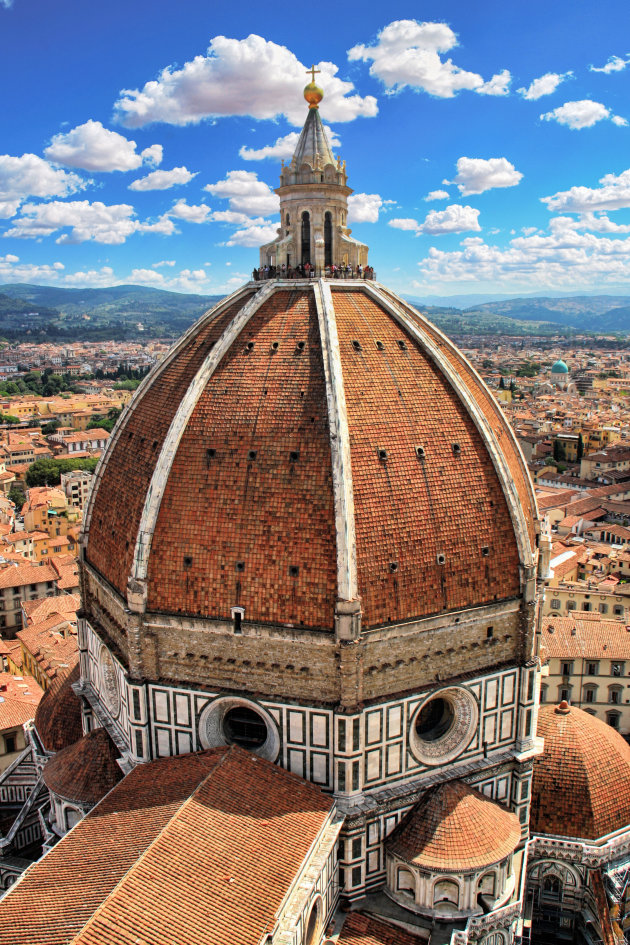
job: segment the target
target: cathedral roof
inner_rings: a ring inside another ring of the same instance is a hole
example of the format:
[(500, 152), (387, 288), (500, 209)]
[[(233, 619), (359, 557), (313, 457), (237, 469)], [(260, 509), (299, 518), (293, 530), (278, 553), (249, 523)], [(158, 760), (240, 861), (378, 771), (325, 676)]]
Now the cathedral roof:
[(327, 822), (334, 802), (314, 786), (277, 766), (239, 748), (231, 747), (157, 760), (134, 768), (95, 808), (15, 885), (0, 902), (0, 945), (14, 945), (18, 928), (20, 945), (99, 945), (115, 941), (119, 945), (134, 945), (139, 941), (160, 945), (211, 945), (228, 941), (231, 945), (258, 945), (271, 932), (287, 894), (299, 876), (303, 863)]
[(45, 784), (52, 792), (65, 800), (92, 805), (96, 803), (123, 778), (122, 771), (116, 760), (119, 756), (119, 752), (104, 728), (98, 728), (57, 753), (45, 766), (43, 776)]
[(562, 360), (558, 360), (552, 365), (551, 372), (553, 374), (568, 374), (569, 370), (567, 364)]
[(72, 688), (73, 683), (78, 681), (80, 674), (78, 659), (73, 668), (55, 680), (44, 694), (35, 714), (35, 726), (45, 749), (50, 752), (59, 751), (81, 738), (83, 734), (80, 702)]
[(352, 912), (347, 915), (338, 938), (338, 945), (418, 945), (422, 942), (426, 943), (426, 938), (422, 936), (416, 936), (409, 931), (377, 919), (370, 915), (360, 912)]
[(314, 168), (318, 165), (335, 164), (335, 160), (322, 124), (318, 108), (313, 108), (308, 111), (306, 120), (301, 133), (294, 153), (293, 160), (298, 168), (303, 164), (307, 164)]
[(596, 839), (630, 825), (630, 747), (618, 732), (599, 719), (563, 701), (560, 705), (541, 705), (539, 713), (538, 734), (544, 738), (544, 753), (534, 760), (531, 814), (531, 832), (587, 839)]
[(512, 853), (520, 841), (521, 829), (518, 818), (506, 808), (490, 799), (462, 781), (450, 781), (429, 789), (387, 840), (387, 850), (410, 864), (434, 871), (469, 871), (486, 867), (503, 860)]
[(361, 600), (365, 628), (519, 596), (519, 565), (533, 564), (535, 501), (525, 463), (495, 400), (461, 353), (427, 319), (375, 282), (297, 281), (247, 284), (200, 319), (142, 385), (114, 433), (99, 470), (85, 522), (86, 561), (124, 597), (128, 582), (146, 582), (147, 611), (230, 619), (233, 604), (244, 607), (245, 620), (332, 630), (336, 600)]

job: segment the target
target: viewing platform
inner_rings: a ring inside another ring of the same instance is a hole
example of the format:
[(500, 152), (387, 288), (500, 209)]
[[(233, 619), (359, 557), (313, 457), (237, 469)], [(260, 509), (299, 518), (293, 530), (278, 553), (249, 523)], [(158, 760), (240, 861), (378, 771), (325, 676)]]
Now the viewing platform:
[(329, 266), (321, 268), (311, 267), (279, 267), (271, 266), (254, 269), (252, 273), (252, 280), (256, 281), (304, 279), (315, 280), (320, 278), (361, 281), (377, 281), (377, 275), (371, 266), (360, 267), (342, 266)]

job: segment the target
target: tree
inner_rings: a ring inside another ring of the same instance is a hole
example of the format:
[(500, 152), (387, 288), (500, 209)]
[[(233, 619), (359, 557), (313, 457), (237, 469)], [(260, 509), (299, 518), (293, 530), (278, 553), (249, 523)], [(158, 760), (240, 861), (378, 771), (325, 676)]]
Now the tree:
[(0, 423), (4, 423), (13, 425), (18, 424), (21, 422), (20, 418), (14, 415), (8, 414), (4, 414), (0, 413)]
[(97, 429), (101, 428), (111, 432), (117, 420), (121, 413), (121, 408), (111, 408), (106, 416), (102, 415), (96, 416), (88, 422), (87, 429)]
[(501, 376), (499, 384), (499, 390), (504, 391), (506, 388), (503, 376)]
[(8, 494), (9, 500), (14, 503), (19, 513), (26, 501), (26, 497), (23, 489), (21, 485), (16, 483), (11, 488)]
[(43, 425), (42, 432), (45, 436), (49, 436), (55, 432), (61, 425), (61, 420), (55, 419)]
[(553, 443), (553, 455), (554, 459), (558, 462), (564, 461), (566, 458), (566, 454), (564, 444), (559, 441), (560, 440), (555, 439)]
[(583, 438), (581, 432), (578, 437), (577, 450), (577, 459), (579, 462), (582, 458), (584, 453), (584, 443)]
[(59, 485), (61, 478), (61, 474), (73, 470), (84, 470), (93, 473), (98, 462), (98, 457), (89, 457), (73, 459), (68, 458), (58, 459), (43, 458), (37, 461), (30, 466), (26, 474), (26, 484), (30, 487), (50, 486)]

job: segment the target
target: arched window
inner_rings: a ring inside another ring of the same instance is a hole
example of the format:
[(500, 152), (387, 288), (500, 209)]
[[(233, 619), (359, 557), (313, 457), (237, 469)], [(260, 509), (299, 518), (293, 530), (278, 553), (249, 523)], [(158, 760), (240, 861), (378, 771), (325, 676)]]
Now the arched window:
[(285, 218), (285, 224), (287, 228), (290, 226), (290, 215), (287, 211)]
[(495, 897), (496, 893), (496, 875), (494, 870), (483, 875), (479, 881), (478, 886), (478, 892), (479, 894), (491, 897)]
[(65, 822), (66, 830), (71, 830), (82, 818), (81, 813), (77, 810), (73, 808), (68, 807), (65, 811)]
[(458, 884), (450, 880), (441, 880), (435, 883), (433, 894), (433, 905), (436, 906), (442, 903), (448, 902), (457, 907), (459, 904), (459, 889)]
[(303, 941), (304, 945), (315, 945), (319, 938), (321, 910), (321, 899), (317, 898), (312, 906), (306, 925)]
[(593, 703), (597, 702), (597, 695), (598, 687), (594, 685), (586, 685), (584, 688), (584, 701), (587, 703)]
[(608, 702), (615, 705), (621, 704), (622, 698), (622, 694), (623, 690), (621, 686), (617, 685), (611, 685), (608, 689)]
[(332, 215), (330, 211), (325, 212), (324, 229), (325, 257), (325, 266), (329, 266), (333, 264), (332, 241)]
[(608, 724), (614, 729), (618, 730), (620, 726), (620, 713), (618, 712), (611, 711), (606, 713), (606, 719)]
[(561, 897), (561, 892), (562, 886), (559, 877), (552, 875), (547, 875), (543, 881), (543, 895), (547, 898), (559, 901)]
[(304, 264), (311, 261), (310, 232), (310, 216), (307, 210), (302, 213), (301, 228), (301, 263)]
[(412, 898), (415, 898), (415, 877), (411, 871), (403, 868), (398, 870), (397, 877), (397, 891)]

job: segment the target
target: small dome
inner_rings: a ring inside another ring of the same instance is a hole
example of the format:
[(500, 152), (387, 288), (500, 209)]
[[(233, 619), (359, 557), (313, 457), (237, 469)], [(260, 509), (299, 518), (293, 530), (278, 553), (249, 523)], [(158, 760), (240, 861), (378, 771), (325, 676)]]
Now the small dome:
[(43, 775), (46, 785), (53, 793), (66, 800), (84, 804), (94, 805), (122, 779), (123, 773), (116, 760), (120, 755), (104, 727), (92, 731), (70, 746), (60, 751), (49, 761), (44, 770)]
[(551, 374), (568, 374), (569, 370), (567, 364), (562, 360), (557, 360), (553, 365), (551, 369)]
[(37, 708), (35, 715), (35, 727), (45, 749), (50, 752), (57, 752), (72, 744), (83, 736), (80, 701), (72, 689), (72, 684), (78, 681), (81, 672), (78, 661), (72, 670), (57, 679), (45, 693)]
[(521, 829), (517, 816), (462, 781), (451, 781), (429, 789), (392, 834), (387, 843), (388, 852), (394, 854), (410, 864), (434, 871), (469, 872), (495, 864), (509, 856), (520, 843)]
[(544, 753), (535, 760), (532, 793), (531, 832), (595, 840), (630, 824), (630, 747), (618, 732), (602, 721), (582, 710), (563, 702), (559, 706), (542, 705), (539, 712), (538, 734), (544, 738)]

